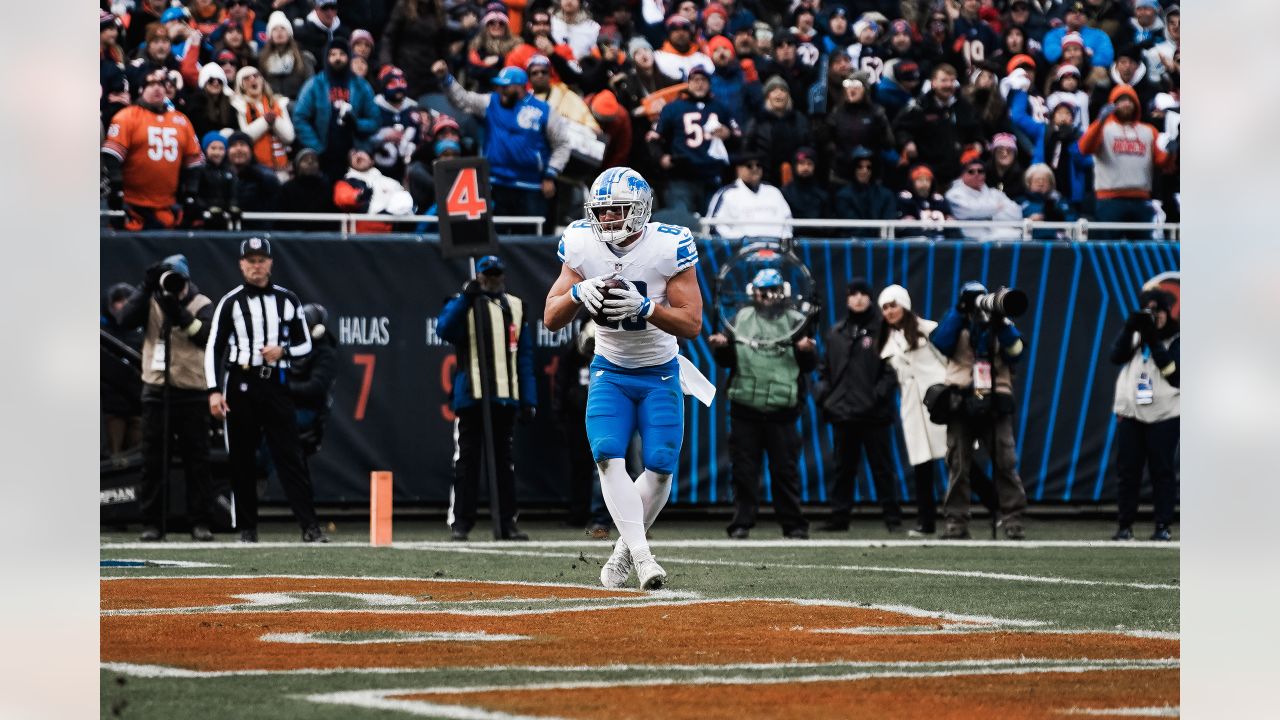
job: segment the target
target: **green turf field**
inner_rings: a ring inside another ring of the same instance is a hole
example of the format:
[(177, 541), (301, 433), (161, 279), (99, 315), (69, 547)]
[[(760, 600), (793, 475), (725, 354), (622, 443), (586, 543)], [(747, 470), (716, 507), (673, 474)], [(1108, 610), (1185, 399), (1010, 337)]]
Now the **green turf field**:
[[(207, 599), (166, 578), (235, 576), (236, 580), (198, 582), (252, 590), (257, 576), (285, 577), (271, 582), (303, 591), (308, 577), (338, 577), (333, 587), (353, 586), (358, 578), (421, 578), (449, 591), (471, 586), (446, 581), (507, 581), (598, 588), (598, 572), (611, 546), (555, 524), (525, 523), (531, 543), (490, 543), (478, 527), (470, 543), (450, 543), (443, 523), (399, 523), (394, 548), (369, 548), (364, 523), (339, 523), (329, 546), (303, 546), (291, 526), (265, 526), (259, 547), (234, 544), (230, 535), (200, 546), (174, 534), (168, 543), (139, 545), (132, 534), (103, 533), (101, 560), (182, 561), (211, 567), (102, 567), (102, 578), (161, 578), (147, 581), (104, 581), (103, 634), (102, 717), (153, 718), (380, 718), (420, 716), (485, 718), (617, 716), (637, 682), (660, 684), (689, 711), (719, 684), (754, 686), (765, 680), (793, 693), (874, 686), (859, 681), (869, 672), (887, 683), (918, 680), (925, 673), (1016, 672), (1018, 680), (1050, 678), (1070, 698), (1066, 665), (1081, 678), (1102, 677), (1108, 667), (1127, 668), (1126, 688), (1078, 688), (1083, 704), (1111, 710), (1158, 672), (1174, 674), (1175, 696), (1120, 703), (1125, 709), (1146, 708), (1158, 717), (1176, 711), (1179, 556), (1178, 544), (1108, 543), (1111, 523), (1074, 520), (1030, 520), (1027, 543), (985, 542), (956, 546), (905, 540), (868, 518), (846, 533), (814, 534), (814, 541), (780, 541), (776, 528), (765, 522), (748, 541), (727, 541), (720, 522), (659, 522), (652, 533), (655, 553), (670, 577), (667, 595), (615, 599), (574, 596), (588, 591), (562, 587), (572, 598), (523, 597), (519, 586), (458, 601), (427, 590), (399, 600), (360, 585), (363, 595), (301, 594), (289, 604), (264, 593), (260, 610)], [(832, 601), (819, 610), (854, 628), (781, 627), (817, 603), (743, 605), (739, 626), (698, 628), (711, 614), (682, 619), (678, 613), (705, 612), (719, 599), (735, 602), (757, 599)], [(506, 623), (510, 642), (409, 638), (408, 632), (435, 632), (435, 617), (461, 623)], [(466, 692), (425, 704), (403, 699), (369, 700), (371, 689)], [(783, 703), (719, 709), (723, 716), (792, 716)], [(269, 639), (306, 629), (313, 618), (316, 632), (294, 644)], [(537, 688), (503, 697), (504, 688), (547, 685), (552, 700), (537, 697)], [(603, 706), (574, 699), (578, 683), (586, 684)], [(657, 620), (638, 630), (628, 621), (665, 611)], [(898, 623), (889, 634), (862, 624), (872, 622)], [(232, 646), (215, 627), (248, 639)], [(239, 659), (220, 666), (210, 658), (236, 653)], [(148, 593), (164, 585), (169, 601)], [(262, 639), (262, 652), (241, 646)], [(669, 706), (656, 716), (682, 717)], [(721, 717), (705, 706), (697, 717)], [(1073, 702), (1054, 701), (1059, 714)], [(1077, 637), (1094, 642), (1074, 650)], [(543, 644), (544, 633), (561, 639)]]

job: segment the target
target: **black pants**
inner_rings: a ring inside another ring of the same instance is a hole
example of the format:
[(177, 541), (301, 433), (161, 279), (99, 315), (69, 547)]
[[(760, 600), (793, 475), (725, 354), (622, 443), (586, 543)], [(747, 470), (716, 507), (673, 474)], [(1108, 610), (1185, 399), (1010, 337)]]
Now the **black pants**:
[(949, 480), (944, 509), (949, 530), (966, 531), (970, 517), (971, 496), (975, 491), (982, 497), (983, 491), (973, 484), (974, 452), (975, 441), (988, 452), (992, 460), (994, 493), (1004, 521), (1011, 527), (1022, 527), (1022, 514), (1027, 504), (1025, 490), (1016, 466), (1018, 461), (1013, 430), (1013, 415), (1005, 414), (987, 420), (957, 419), (948, 424), (946, 456)]
[(233, 372), (227, 383), (226, 401), (228, 406), (227, 429), (231, 465), (236, 527), (241, 530), (256, 530), (258, 517), (257, 474), (257, 451), (264, 436), (272, 461), (296, 520), (304, 530), (317, 524), (313, 501), (310, 477), (305, 464), (297, 426), (295, 409), (286, 387), (276, 379), (262, 379)]
[(576, 409), (568, 411), (571, 416), (565, 419), (563, 426), (569, 463), (569, 492), (568, 521), (575, 526), (584, 526), (591, 520), (591, 506), (596, 467), (586, 433), (585, 420), (585, 409), (580, 413)]
[(864, 450), (886, 522), (896, 523), (901, 522), (901, 511), (897, 497), (896, 482), (892, 465), (890, 424), (886, 422), (870, 422), (850, 421), (833, 424), (835, 461), (835, 478), (830, 494), (832, 520), (836, 522), (847, 521), (852, 510), (854, 482), (861, 464)]
[(1119, 480), (1119, 525), (1130, 526), (1135, 522), (1139, 502), (1140, 488), (1144, 465), (1152, 482), (1155, 523), (1167, 525), (1171, 524), (1177, 499), (1176, 468), (1175, 459), (1180, 437), (1180, 418), (1175, 418), (1153, 423), (1145, 423), (1134, 419), (1119, 418), (1117, 424), (1117, 456), (1116, 467)]
[[(186, 484), (186, 519), (192, 525), (208, 525), (210, 520), (210, 470), (209, 413), (207, 403), (198, 398), (171, 399), (169, 407), (170, 456), (180, 455)], [(163, 430), (164, 401), (148, 398), (142, 405), (142, 450), (144, 462), (141, 483), (141, 512), (144, 524), (158, 528), (167, 509), (162, 502)]]
[[(476, 405), (458, 410), (458, 456), (455, 466), (452, 509), (453, 529), (469, 533), (476, 523), (477, 501), (480, 487), (487, 481), (481, 472), (484, 453), (484, 432), (481, 406)], [(492, 427), (499, 511), (503, 533), (515, 526), (517, 513), (512, 448), (513, 429), (517, 411), (514, 407), (493, 403), (492, 408)]]
[[(917, 522), (927, 532), (936, 531), (937, 507), (935, 488), (935, 460), (913, 466), (913, 470), (918, 516)], [(976, 462), (970, 464), (969, 481), (973, 493), (977, 495), (983, 506), (994, 515), (999, 512), (999, 502), (993, 481)]]
[(749, 419), (731, 416), (731, 429), (728, 440), (731, 460), (735, 512), (728, 529), (751, 528), (755, 525), (760, 503), (761, 468), (767, 451), (772, 487), (772, 503), (779, 523), (784, 533), (797, 529), (808, 530), (808, 523), (802, 516), (800, 505), (800, 480), (797, 463), (801, 441), (794, 420)]

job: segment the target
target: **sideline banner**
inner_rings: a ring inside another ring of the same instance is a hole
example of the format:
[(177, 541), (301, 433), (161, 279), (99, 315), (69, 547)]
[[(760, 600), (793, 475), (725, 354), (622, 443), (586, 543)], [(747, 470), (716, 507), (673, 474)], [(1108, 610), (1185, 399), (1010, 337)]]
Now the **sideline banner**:
[[(1018, 323), (1028, 346), (1014, 382), (1018, 409), (1015, 424), (1022, 476), (1031, 502), (1115, 502), (1112, 397), (1117, 370), (1105, 358), (1145, 280), (1180, 267), (1177, 242), (1106, 243), (1016, 242), (1009, 243), (800, 240), (797, 249), (825, 298), (819, 319), (822, 333), (842, 317), (847, 280), (862, 275), (876, 288), (895, 282), (909, 289), (917, 313), (936, 320), (953, 304), (964, 281), (979, 278), (991, 289), (1004, 284), (1028, 291), (1032, 305)], [(370, 471), (394, 471), (396, 502), (444, 504), (452, 481), (453, 417), (447, 405), (454, 360), (453, 348), (435, 337), (435, 318), (449, 295), (460, 291), (469, 273), (466, 259), (445, 260), (436, 238), (407, 235), (361, 236), (344, 240), (328, 234), (272, 233), (275, 280), (295, 291), (304, 302), (320, 302), (330, 311), (330, 330), (339, 342), (338, 374), (324, 448), (310, 463), (319, 503), (368, 503)], [(540, 422), (516, 427), (515, 454), (518, 495), (524, 506), (564, 504), (567, 497), (567, 442), (553, 419), (549, 400), (558, 359), (573, 335), (570, 328), (553, 334), (540, 323), (545, 294), (559, 273), (555, 237), (503, 237), (500, 253), (507, 264), (508, 289), (526, 301), (536, 346)], [(139, 283), (148, 264), (179, 251), (189, 258), (193, 281), (214, 300), (240, 282), (236, 250), (245, 233), (120, 233), (104, 230), (101, 239), (101, 289), (120, 281)], [(727, 437), (729, 422), (722, 392), (710, 408), (686, 397), (686, 435), (672, 503), (682, 505), (731, 503)], [(832, 468), (831, 434), (810, 399), (801, 419), (803, 501), (826, 502), (826, 475)], [(711, 313), (710, 282), (738, 244), (714, 239), (700, 242), (699, 278)], [(728, 373), (715, 365), (705, 339), (710, 322), (705, 320), (703, 337), (682, 344), (682, 354), (720, 388)], [(894, 454), (900, 498), (911, 499), (914, 487), (899, 430)], [(855, 485), (857, 502), (876, 502), (865, 466)]]

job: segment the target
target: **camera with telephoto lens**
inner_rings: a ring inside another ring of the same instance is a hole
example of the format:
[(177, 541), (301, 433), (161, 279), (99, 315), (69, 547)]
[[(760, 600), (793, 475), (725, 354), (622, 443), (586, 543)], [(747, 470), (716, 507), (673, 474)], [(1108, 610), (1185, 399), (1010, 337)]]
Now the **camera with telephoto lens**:
[(974, 308), (984, 313), (1006, 317), (1019, 317), (1028, 309), (1029, 301), (1027, 294), (1023, 291), (1012, 288), (1001, 288), (994, 292), (978, 295), (974, 300)]
[(189, 281), (183, 274), (176, 270), (170, 269), (163, 272), (160, 276), (158, 285), (163, 293), (175, 296), (180, 296)]

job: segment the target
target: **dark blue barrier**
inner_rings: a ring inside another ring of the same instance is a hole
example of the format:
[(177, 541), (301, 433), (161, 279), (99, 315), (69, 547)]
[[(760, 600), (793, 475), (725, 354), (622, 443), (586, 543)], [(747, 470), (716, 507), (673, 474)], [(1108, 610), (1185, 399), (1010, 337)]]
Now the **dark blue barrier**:
[[(963, 282), (970, 279), (1027, 290), (1032, 306), (1018, 323), (1029, 346), (1015, 382), (1019, 409), (1016, 426), (1022, 476), (1033, 502), (1115, 502), (1112, 399), (1116, 370), (1104, 357), (1146, 279), (1179, 267), (1179, 244), (1166, 242), (1116, 243), (829, 241), (800, 241), (798, 251), (826, 295), (820, 323), (824, 331), (843, 314), (845, 285), (851, 277), (864, 276), (876, 287), (898, 282), (910, 290), (917, 313), (936, 320), (954, 301)], [(365, 502), (370, 469), (395, 471), (397, 500), (444, 503), (451, 479), (452, 429), (445, 391), (453, 350), (433, 337), (434, 319), (446, 297), (460, 288), (468, 275), (466, 262), (442, 260), (435, 239), (404, 235), (339, 239), (336, 235), (275, 233), (276, 280), (309, 301), (324, 303), (341, 344), (333, 415), (323, 451), (312, 463), (318, 501)], [(101, 284), (140, 280), (145, 266), (175, 251), (189, 256), (194, 281), (214, 300), (239, 282), (235, 251), (240, 233), (105, 233), (101, 241)], [(535, 322), (541, 422), (517, 429), (516, 466), (521, 501), (529, 505), (562, 503), (567, 493), (563, 437), (550, 420), (549, 385), (557, 352), (569, 334), (548, 332)], [(672, 501), (681, 505), (730, 502), (726, 403), (718, 400), (710, 409), (688, 399), (685, 443)], [(540, 318), (543, 300), (559, 269), (554, 238), (503, 237), (510, 290), (528, 301), (531, 318)], [(831, 462), (831, 434), (811, 404), (802, 415), (802, 488), (806, 502), (825, 502), (825, 473)], [(710, 281), (737, 246), (725, 241), (702, 241), (698, 272), (711, 314)], [(705, 336), (683, 344), (682, 352), (719, 385), (728, 374), (715, 366)], [(902, 497), (910, 497), (909, 467), (900, 437), (895, 449)], [(864, 471), (855, 488), (858, 502), (873, 502), (876, 494)]]

